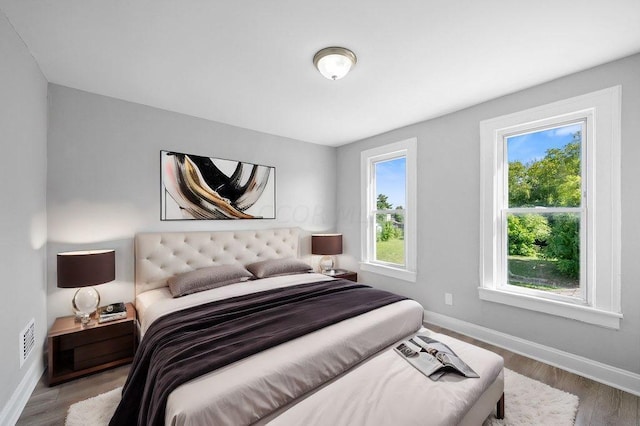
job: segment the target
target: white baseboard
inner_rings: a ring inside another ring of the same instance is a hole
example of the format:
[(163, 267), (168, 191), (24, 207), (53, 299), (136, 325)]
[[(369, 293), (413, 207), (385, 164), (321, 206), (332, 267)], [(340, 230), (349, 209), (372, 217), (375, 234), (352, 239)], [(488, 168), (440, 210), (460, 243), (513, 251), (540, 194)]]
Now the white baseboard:
[(44, 371), (44, 366), (41, 362), (35, 361), (31, 365), (10, 399), (0, 413), (0, 425), (15, 425), (19, 418), (31, 395)]
[(529, 341), (461, 320), (425, 310), (425, 322), (449, 329), (476, 339), (505, 349), (599, 382), (635, 395), (640, 396), (640, 375), (635, 373), (550, 347)]

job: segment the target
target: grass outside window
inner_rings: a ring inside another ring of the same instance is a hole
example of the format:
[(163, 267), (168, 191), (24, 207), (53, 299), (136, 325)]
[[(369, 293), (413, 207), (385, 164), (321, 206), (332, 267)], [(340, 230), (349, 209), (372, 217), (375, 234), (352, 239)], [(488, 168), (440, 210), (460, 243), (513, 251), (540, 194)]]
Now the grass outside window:
[(405, 244), (404, 239), (395, 238), (385, 241), (376, 241), (376, 260), (399, 265), (404, 265), (405, 253)]
[(568, 277), (558, 269), (557, 261), (538, 258), (534, 257), (516, 256), (508, 256), (508, 283), (511, 285), (554, 292), (563, 292), (567, 290), (575, 290), (579, 288), (579, 281), (575, 278)]

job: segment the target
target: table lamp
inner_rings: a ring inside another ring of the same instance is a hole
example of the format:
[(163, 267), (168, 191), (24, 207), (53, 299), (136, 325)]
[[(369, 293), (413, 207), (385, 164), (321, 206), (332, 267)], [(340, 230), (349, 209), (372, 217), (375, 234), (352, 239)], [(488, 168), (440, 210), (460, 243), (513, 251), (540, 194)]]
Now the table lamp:
[(334, 269), (334, 260), (333, 255), (342, 254), (342, 234), (312, 234), (312, 246), (311, 253), (317, 255), (323, 255), (319, 263), (320, 270), (322, 273), (326, 273)]
[(95, 312), (100, 302), (100, 294), (92, 286), (115, 280), (115, 250), (94, 250), (90, 251), (78, 251), (58, 253), (57, 258), (57, 288), (78, 288), (72, 300), (73, 308), (77, 316), (84, 325), (88, 323), (91, 315)]

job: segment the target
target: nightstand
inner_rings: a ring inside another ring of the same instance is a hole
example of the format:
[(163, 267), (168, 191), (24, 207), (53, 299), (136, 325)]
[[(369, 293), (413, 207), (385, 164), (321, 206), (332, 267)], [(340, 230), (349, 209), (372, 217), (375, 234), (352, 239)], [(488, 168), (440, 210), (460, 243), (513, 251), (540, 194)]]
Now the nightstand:
[(341, 269), (335, 269), (331, 271), (323, 274), (331, 277), (344, 279), (349, 280), (356, 282), (357, 282), (357, 273), (352, 271)]
[(127, 318), (99, 324), (94, 317), (89, 324), (84, 326), (75, 320), (74, 316), (57, 318), (48, 334), (48, 372), (49, 386), (73, 379), (120, 365), (132, 362), (137, 344), (136, 312), (134, 307), (131, 303), (127, 303)]

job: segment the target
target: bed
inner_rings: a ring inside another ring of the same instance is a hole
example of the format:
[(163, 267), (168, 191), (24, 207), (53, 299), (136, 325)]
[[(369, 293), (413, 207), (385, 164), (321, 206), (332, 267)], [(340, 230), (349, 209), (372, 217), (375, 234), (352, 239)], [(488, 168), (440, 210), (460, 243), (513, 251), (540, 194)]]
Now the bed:
[[(479, 424), (497, 407), (503, 407), (503, 360), (498, 355), (422, 327), (423, 308), (415, 301), (401, 298), (265, 349), (203, 374), (173, 388), (162, 402), (161, 416), (167, 425), (237, 425), (248, 424), (271, 425), (333, 425), (418, 424), (422, 425)], [(279, 274), (261, 279), (238, 282), (174, 298), (166, 282), (186, 272), (218, 265), (251, 265), (269, 260), (299, 258), (300, 231), (297, 227), (257, 231), (183, 232), (137, 234), (135, 240), (135, 270), (136, 306), (142, 343), (156, 337), (162, 321), (173, 318), (174, 322), (190, 317), (187, 313), (207, 305), (221, 306), (231, 300), (248, 300), (256, 295), (274, 294), (274, 300), (281, 300), (280, 292), (344, 292), (328, 297), (342, 297), (352, 291), (379, 291), (314, 273)], [(418, 330), (448, 345), (480, 375), (480, 379), (465, 379), (451, 373), (434, 382), (424, 376), (397, 355), (390, 347)]]

